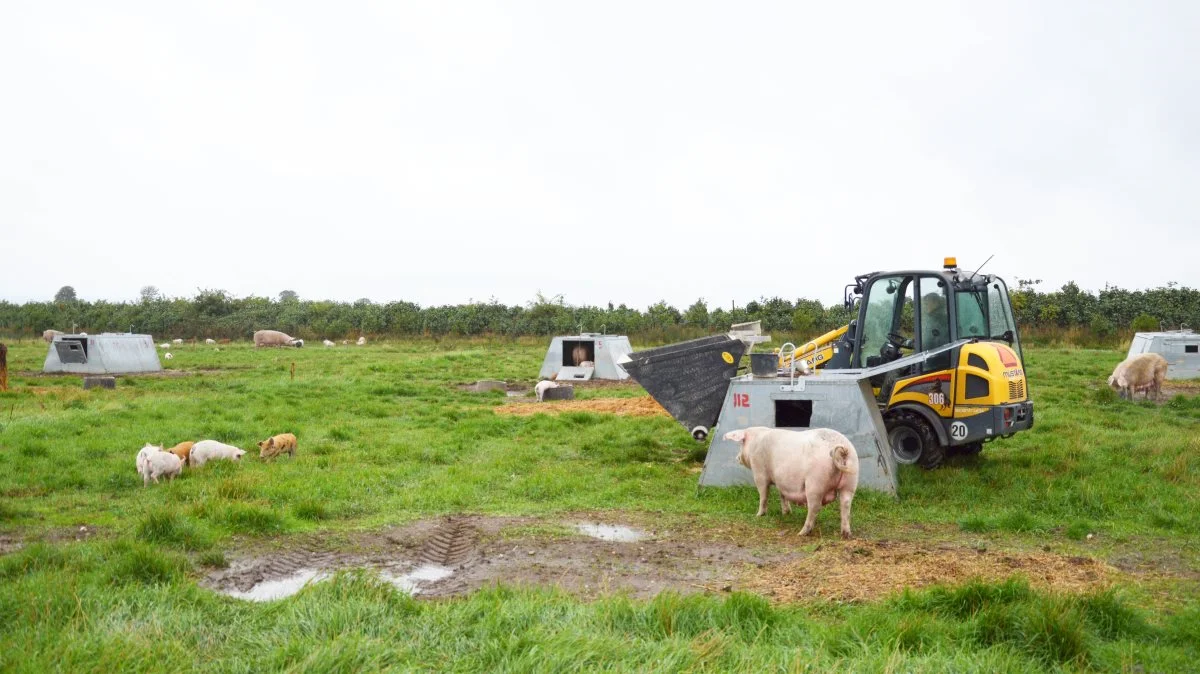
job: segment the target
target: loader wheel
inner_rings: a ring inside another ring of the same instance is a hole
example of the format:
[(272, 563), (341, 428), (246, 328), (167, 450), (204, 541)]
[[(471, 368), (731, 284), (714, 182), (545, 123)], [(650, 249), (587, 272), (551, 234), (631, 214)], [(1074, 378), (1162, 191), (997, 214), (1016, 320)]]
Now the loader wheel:
[(945, 448), (940, 443), (935, 433), (925, 420), (915, 414), (908, 412), (901, 412), (887, 419), (888, 441), (897, 462), (903, 464), (917, 464), (926, 469), (934, 469), (945, 460)]

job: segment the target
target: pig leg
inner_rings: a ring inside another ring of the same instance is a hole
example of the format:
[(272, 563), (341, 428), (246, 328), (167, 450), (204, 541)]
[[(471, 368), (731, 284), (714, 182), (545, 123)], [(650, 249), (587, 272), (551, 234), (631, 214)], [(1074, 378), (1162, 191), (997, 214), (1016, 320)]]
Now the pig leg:
[(785, 497), (781, 491), (780, 495), (781, 507), (781, 511), (783, 515), (788, 515), (791, 511), (791, 506), (789, 500)]
[(143, 486), (146, 487), (148, 486), (150, 480), (148, 471), (147, 473), (143, 473)]
[(842, 490), (839, 495), (840, 514), (841, 522), (841, 534), (843, 539), (849, 539), (852, 537), (850, 525), (850, 519), (851, 505), (854, 493), (846, 490)]
[(805, 522), (800, 534), (801, 536), (808, 535), (814, 527), (817, 515), (822, 505), (822, 492), (817, 489), (806, 489), (807, 499), (807, 514)]
[(766, 514), (770, 484), (770, 480), (764, 475), (755, 474), (754, 479), (758, 489), (760, 498), (758, 511), (756, 516), (760, 517)]

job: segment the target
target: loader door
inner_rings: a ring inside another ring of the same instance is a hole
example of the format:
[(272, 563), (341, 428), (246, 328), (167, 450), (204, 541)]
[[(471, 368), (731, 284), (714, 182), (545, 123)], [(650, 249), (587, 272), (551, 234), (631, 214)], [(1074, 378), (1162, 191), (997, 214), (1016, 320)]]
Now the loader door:
[(912, 276), (900, 275), (877, 277), (867, 286), (861, 307), (854, 367), (872, 367), (884, 364), (907, 354), (913, 347), (914, 332), (913, 303), (915, 288)]

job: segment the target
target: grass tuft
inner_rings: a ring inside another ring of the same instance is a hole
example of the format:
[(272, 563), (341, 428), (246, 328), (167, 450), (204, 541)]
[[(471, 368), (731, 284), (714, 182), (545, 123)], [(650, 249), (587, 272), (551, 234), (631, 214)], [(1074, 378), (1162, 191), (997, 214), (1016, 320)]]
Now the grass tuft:
[(138, 540), (147, 542), (180, 547), (189, 550), (205, 550), (212, 546), (213, 542), (211, 534), (203, 529), (203, 524), (172, 511), (151, 512), (139, 522), (135, 534)]

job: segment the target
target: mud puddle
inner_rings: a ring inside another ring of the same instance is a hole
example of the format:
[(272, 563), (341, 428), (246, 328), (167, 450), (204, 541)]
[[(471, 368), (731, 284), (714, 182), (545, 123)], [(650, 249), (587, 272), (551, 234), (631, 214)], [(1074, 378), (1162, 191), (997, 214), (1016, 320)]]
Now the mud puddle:
[(584, 523), (574, 525), (578, 531), (588, 536), (601, 540), (623, 542), (636, 542), (645, 539), (648, 535), (644, 532), (626, 526)]
[(223, 590), (223, 593), (234, 597), (251, 601), (272, 601), (290, 596), (298, 592), (310, 583), (325, 579), (329, 574), (313, 569), (303, 569), (287, 577), (262, 581), (254, 585), (245, 591), (230, 589)]

